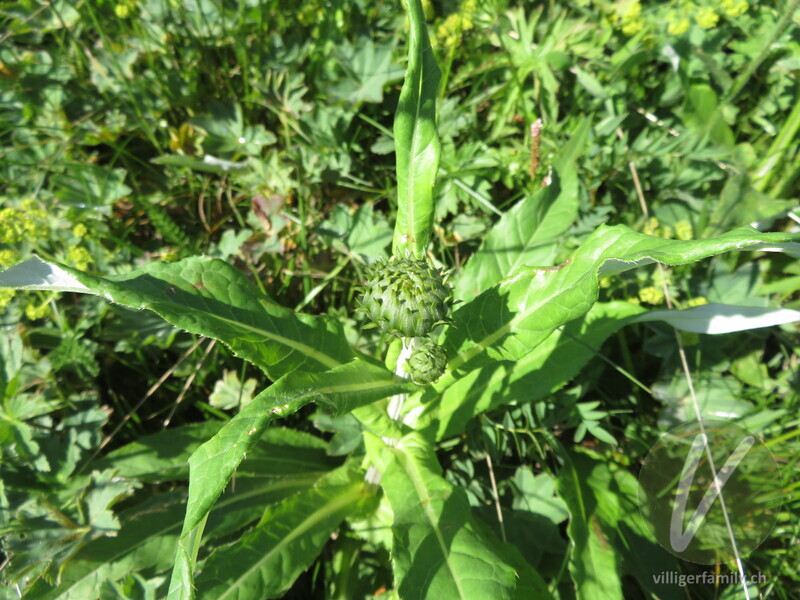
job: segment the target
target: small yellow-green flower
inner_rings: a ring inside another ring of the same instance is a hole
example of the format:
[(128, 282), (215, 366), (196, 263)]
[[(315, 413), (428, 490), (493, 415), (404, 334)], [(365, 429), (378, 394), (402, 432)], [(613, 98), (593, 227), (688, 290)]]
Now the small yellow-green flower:
[(75, 237), (80, 238), (84, 237), (88, 231), (85, 225), (80, 223), (73, 228), (72, 233)]
[(644, 21), (641, 19), (634, 19), (634, 20), (623, 21), (622, 32), (628, 36), (632, 36), (641, 31), (644, 25)]
[(716, 26), (719, 20), (719, 16), (715, 10), (711, 8), (701, 8), (695, 15), (695, 20), (700, 27), (704, 29), (710, 29)]
[(694, 307), (703, 305), (708, 304), (708, 300), (702, 296), (689, 299), (686, 303), (687, 307)]
[(161, 261), (167, 263), (171, 263), (177, 261), (180, 257), (180, 250), (177, 248), (168, 248), (162, 252), (160, 257)]
[(619, 0), (614, 6), (614, 20), (625, 35), (632, 36), (641, 31), (644, 26), (644, 20), (642, 17), (642, 8), (640, 0)]
[(69, 249), (67, 255), (67, 261), (73, 265), (77, 269), (82, 271), (87, 269), (88, 265), (94, 261), (90, 253), (84, 248), (75, 246)]
[(304, 2), (297, 14), (298, 21), (302, 24), (308, 26), (320, 21), (322, 19), (325, 8), (321, 2), (316, 1), (312, 1)]
[(47, 214), (31, 198), (22, 201), (19, 208), (5, 208), (0, 211), (0, 243), (15, 244), (24, 240), (33, 241), (48, 236), (46, 221)]
[(639, 292), (639, 298), (642, 302), (655, 305), (660, 304), (664, 301), (664, 295), (662, 291), (653, 286), (642, 288)]
[(15, 294), (15, 290), (0, 289), (0, 310), (4, 310), (8, 305), (11, 301)]
[(681, 240), (688, 240), (692, 239), (693, 235), (693, 228), (690, 222), (686, 220), (680, 220), (675, 225), (675, 233), (677, 238)]
[(19, 243), (25, 236), (24, 228), (19, 211), (12, 208), (5, 208), (0, 211), (0, 243), (13, 244)]
[(0, 267), (7, 267), (12, 265), (19, 261), (20, 255), (16, 250), (10, 249), (0, 250)]
[(114, 9), (115, 15), (119, 18), (124, 19), (130, 16), (134, 11), (136, 7), (136, 0), (121, 0), (115, 5)]
[(673, 18), (671, 18), (667, 27), (667, 32), (671, 35), (678, 36), (684, 34), (689, 28), (691, 23), (689, 19), (685, 17), (679, 17), (673, 14)]
[(441, 47), (452, 48), (458, 44), (463, 33), (474, 27), (473, 16), (476, 11), (477, 7), (475, 0), (468, 0), (461, 5), (458, 12), (451, 13), (436, 29), (436, 39)]
[(720, 7), (728, 17), (733, 18), (739, 17), (748, 11), (749, 7), (747, 0), (721, 0)]
[(36, 320), (41, 319), (48, 314), (49, 310), (48, 301), (38, 306), (34, 301), (25, 307), (25, 314), (28, 319), (33, 321)]
[(655, 236), (657, 231), (659, 227), (659, 221), (654, 217), (650, 217), (643, 227), (643, 233), (646, 235)]

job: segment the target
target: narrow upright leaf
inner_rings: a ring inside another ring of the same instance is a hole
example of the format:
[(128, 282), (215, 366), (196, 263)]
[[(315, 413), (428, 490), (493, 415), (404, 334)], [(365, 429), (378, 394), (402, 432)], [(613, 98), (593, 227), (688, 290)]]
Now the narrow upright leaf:
[(321, 478), (315, 486), (268, 508), (259, 525), (244, 535), (233, 545), (221, 547), (209, 557), (196, 581), (199, 597), (220, 600), (261, 600), (277, 597), (288, 589), (299, 575), (315, 560), (323, 545), (346, 517), (357, 512), (373, 494), (367, 488), (362, 472), (351, 465), (345, 465)]
[[(235, 470), (263, 433), (273, 419), (289, 415), (310, 402), (315, 401), (334, 411), (347, 412), (355, 408), (395, 394), (407, 392), (414, 387), (412, 383), (393, 374), (383, 366), (356, 359), (336, 369), (320, 373), (295, 372), (280, 379), (260, 394), (212, 438), (195, 451), (189, 460), (190, 466), (189, 496), (180, 547), (173, 576), (174, 599), (186, 597), (178, 586), (183, 577), (181, 569), (189, 554), (184, 544), (196, 531), (228, 483)], [(193, 572), (193, 561), (189, 560), (189, 570)]]
[(598, 505), (598, 501), (585, 481), (586, 473), (579, 472), (566, 453), (561, 452), (565, 461), (557, 480), (557, 486), (559, 495), (567, 505), (570, 515), (570, 519), (567, 531), (571, 544), (569, 568), (579, 600), (601, 598), (611, 600), (622, 599), (622, 588), (616, 551), (608, 532), (604, 527), (598, 513), (601, 509)]
[(427, 31), (421, 0), (406, 0), (409, 21), (408, 62), (406, 74), (395, 117), (394, 126), (398, 195), (398, 209), (393, 242), (394, 255), (402, 255), (406, 250), (420, 258), (424, 254), (433, 226), (434, 209), (433, 190), (440, 157), (440, 144), (435, 121), (435, 106), (440, 76), (440, 72), (433, 53)]

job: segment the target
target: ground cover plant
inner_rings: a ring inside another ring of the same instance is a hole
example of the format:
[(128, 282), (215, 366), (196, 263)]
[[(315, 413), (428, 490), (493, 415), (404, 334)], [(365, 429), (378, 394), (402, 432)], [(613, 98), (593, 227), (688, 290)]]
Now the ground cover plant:
[[(797, 134), (798, 3), (577, 2), (564, 4), (308, 2), (297, 14), (271, 2), (60, 2), (3, 6), (2, 204), (0, 214), (2, 404), (0, 486), (4, 598), (562, 598), (795, 597), (798, 591), (796, 510), (798, 289)], [(659, 545), (638, 512), (636, 477), (649, 450), (667, 429), (697, 417), (734, 420), (762, 438), (781, 466), (780, 498), (767, 499), (776, 527), (741, 567), (765, 576), (755, 584), (675, 585), (655, 576), (738, 572), (724, 551), (710, 568), (676, 559)]]

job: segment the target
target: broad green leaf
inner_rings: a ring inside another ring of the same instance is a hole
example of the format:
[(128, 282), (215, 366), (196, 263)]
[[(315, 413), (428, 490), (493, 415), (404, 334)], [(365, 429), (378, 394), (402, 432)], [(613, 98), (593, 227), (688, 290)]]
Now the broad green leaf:
[(800, 311), (770, 307), (741, 306), (713, 303), (682, 310), (658, 310), (650, 311), (637, 317), (635, 322), (663, 321), (678, 329), (697, 333), (720, 334), (742, 331), (791, 323), (800, 321)]
[(105, 166), (93, 164), (80, 163), (63, 173), (56, 174), (52, 176), (58, 199), (62, 204), (74, 206), (78, 208), (108, 213), (114, 202), (130, 194), (132, 190), (124, 182), (127, 173), (122, 169), (111, 169)]
[(361, 471), (346, 465), (322, 477), (315, 486), (268, 508), (258, 526), (241, 537), (236, 543), (216, 550), (206, 561), (196, 581), (199, 597), (220, 600), (260, 600), (277, 597), (288, 589), (299, 575), (315, 560), (322, 547), (345, 518), (359, 511), (374, 494), (368, 490)]
[(598, 500), (588, 486), (585, 479), (586, 475), (578, 470), (567, 453), (561, 452), (564, 463), (557, 477), (557, 488), (560, 496), (567, 506), (570, 516), (567, 533), (571, 543), (569, 566), (570, 574), (574, 583), (578, 600), (593, 600), (599, 598), (610, 600), (622, 599), (622, 588), (617, 555), (608, 530), (598, 513), (610, 507), (599, 506)]
[(394, 48), (392, 44), (376, 45), (371, 36), (363, 36), (356, 39), (356, 43), (352, 45), (348, 43), (339, 44), (336, 50), (336, 57), (339, 63), (346, 71), (346, 78), (331, 87), (329, 93), (333, 96), (349, 102), (355, 104), (365, 101), (379, 103), (383, 101), (383, 88), (389, 82), (399, 80), (403, 74), (402, 70), (392, 61)]
[(577, 216), (578, 206), (577, 178), (573, 169), (565, 169), (565, 179), (554, 176), (551, 184), (516, 205), (503, 215), (484, 239), (479, 249), (470, 259), (455, 284), (455, 296), (460, 299), (468, 300), (505, 278), (510, 277), (531, 266), (550, 266), (554, 258), (558, 241)]
[(208, 113), (192, 119), (193, 124), (202, 128), (209, 134), (203, 141), (203, 145), (206, 151), (212, 154), (234, 155), (245, 154), (251, 156), (259, 156), (265, 146), (275, 143), (276, 139), (275, 134), (267, 130), (260, 124), (253, 126), (247, 125), (244, 120), (241, 107), (238, 103), (232, 102), (222, 103), (212, 100), (208, 106)]
[(534, 598), (538, 600), (550, 600), (552, 597), (545, 581), (542, 577), (526, 560), (516, 546), (510, 543), (501, 543), (490, 527), (479, 518), (473, 517), (471, 523), (475, 528), (477, 535), (483, 538), (484, 542), (490, 545), (493, 552), (507, 565), (514, 569), (516, 578), (516, 585), (512, 596), (513, 600), (530, 600)]
[(256, 379), (252, 378), (247, 378), (244, 382), (240, 381), (237, 371), (233, 370), (224, 370), (222, 374), (222, 378), (217, 380), (215, 384), (212, 392), (209, 396), (209, 404), (213, 407), (222, 410), (229, 410), (243, 406), (252, 401), (253, 395), (257, 385)]
[[(407, 423), (415, 422), (417, 427), (437, 426), (437, 438), (458, 434), (469, 419), (483, 411), (507, 402), (540, 397), (539, 392), (563, 385), (589, 359), (574, 360), (575, 352), (581, 352), (577, 344), (544, 367), (544, 362), (556, 348), (558, 338), (549, 339), (557, 328), (583, 316), (597, 301), (599, 278), (657, 262), (673, 265), (686, 264), (724, 252), (741, 250), (780, 251), (796, 255), (800, 249), (797, 235), (761, 233), (751, 228), (741, 228), (717, 238), (691, 241), (667, 240), (637, 233), (624, 226), (600, 227), (568, 261), (556, 268), (526, 270), (501, 282), (465, 304), (454, 315), (455, 326), (446, 329), (443, 341), (448, 353), (448, 372), (436, 383), (406, 404)], [(607, 323), (603, 328), (612, 327), (597, 340), (601, 341), (624, 323)], [(551, 347), (536, 348), (547, 340)], [(585, 336), (586, 332), (577, 331), (572, 335)]]
[[(96, 470), (113, 469), (118, 476), (146, 481), (161, 481), (184, 480), (188, 477), (188, 459), (193, 452), (217, 433), (224, 423), (216, 421), (208, 421), (175, 428), (143, 437), (112, 452), (91, 464), (91, 468)], [(263, 477), (268, 476), (282, 476), (308, 472), (328, 471), (338, 464), (327, 456), (325, 441), (312, 435), (298, 431), (280, 428), (269, 429), (248, 455), (247, 459), (237, 472), (239, 476)]]
[[(452, 315), (456, 326), (447, 329), (443, 342), (450, 357), (449, 370), (460, 374), (484, 366), (494, 360), (520, 360), (545, 339), (558, 327), (586, 313), (597, 299), (599, 277), (612, 275), (655, 262), (671, 265), (688, 264), (720, 253), (739, 250), (784, 251), (796, 253), (800, 247), (798, 236), (774, 233), (762, 233), (747, 226), (715, 238), (689, 241), (667, 240), (638, 233), (624, 226), (603, 227), (590, 236), (573, 257), (557, 268), (526, 270), (501, 282), (464, 305)], [(453, 374), (437, 382), (437, 389), (443, 389), (453, 382)]]
[(106, 277), (94, 276), (57, 263), (46, 263), (34, 257), (0, 273), (0, 288), (83, 292), (93, 294), (134, 309), (150, 309), (175, 326), (192, 333), (218, 339), (231, 348), (235, 354), (252, 362), (274, 380), (296, 369), (318, 370), (337, 366), (352, 358), (352, 351), (337, 320), (295, 313), (277, 304), (263, 294), (239, 271), (221, 260), (198, 257), (189, 258), (173, 263), (151, 263), (125, 274)]
[(145, 481), (159, 481), (184, 480), (188, 474), (188, 466), (187, 461), (190, 454), (205, 441), (216, 433), (222, 426), (222, 422), (208, 421), (170, 429), (162, 432), (142, 437), (135, 441), (111, 452), (105, 456), (91, 463), (91, 468), (99, 470), (112, 469), (116, 471), (117, 476)]
[(572, 465), (582, 482), (586, 483), (586, 492), (595, 498), (597, 506), (596, 516), (613, 543), (622, 573), (633, 576), (642, 588), (650, 593), (652, 597), (667, 600), (679, 600), (686, 597), (684, 591), (678, 586), (655, 582), (654, 574), (679, 570), (678, 560), (658, 544), (643, 520), (638, 505), (638, 483), (636, 477), (624, 467), (613, 461), (585, 450), (580, 449), (570, 455)]
[(716, 93), (710, 85), (703, 83), (693, 83), (686, 92), (682, 115), (685, 122), (688, 126), (694, 127), (708, 135), (710, 140), (727, 148), (733, 148), (735, 141), (735, 135), (724, 119), (722, 111), (718, 106), (718, 98)]
[(366, 262), (370, 262), (380, 256), (385, 256), (385, 251), (392, 239), (392, 230), (382, 212), (376, 212), (371, 204), (364, 204), (358, 207), (353, 213), (346, 205), (338, 204), (332, 210), (329, 218), (319, 224), (316, 229), (324, 239), (336, 249), (346, 253), (352, 253), (359, 256)]
[[(185, 494), (171, 492), (158, 495), (120, 514), (121, 528), (117, 536), (100, 538), (82, 547), (65, 566), (58, 586), (25, 596), (37, 600), (91, 600), (99, 597), (100, 585), (106, 581), (117, 581), (131, 572), (152, 568), (161, 572), (172, 567), (185, 505)], [(238, 478), (236, 487), (214, 506), (209, 516), (204, 541), (227, 535), (260, 518), (265, 505), (280, 501), (312, 488), (325, 471), (307, 471), (297, 471), (295, 475), (273, 475), (267, 470), (258, 475)]]
[[(245, 407), (212, 438), (200, 447), (190, 458), (189, 496), (183, 530), (182, 539), (193, 534), (226, 486), (232, 475), (247, 453), (251, 451), (272, 420), (292, 413), (310, 402), (314, 401), (331, 410), (342, 413), (351, 411), (355, 408), (395, 394), (406, 392), (416, 387), (407, 380), (397, 377), (383, 366), (356, 359), (338, 368), (318, 374), (296, 371), (275, 382)], [(172, 587), (171, 598), (185, 598), (185, 588)], [(173, 583), (178, 572), (177, 568), (173, 575)]]
[(547, 396), (559, 389), (579, 373), (583, 366), (598, 354), (604, 341), (627, 323), (632, 316), (645, 312), (641, 306), (622, 301), (596, 304), (587, 314), (566, 324), (563, 330), (557, 330), (518, 361), (498, 361), (470, 372), (442, 391), (438, 400), (433, 390), (420, 398), (412, 397), (408, 405), (410, 411), (420, 411), (415, 423), (416, 428), (434, 428), (436, 439), (448, 438), (463, 432), (467, 424), (474, 416), (510, 402), (531, 402)]
[(433, 53), (427, 31), (421, 0), (406, 0), (409, 21), (408, 62), (404, 83), (401, 92), (394, 122), (398, 199), (398, 208), (393, 241), (393, 254), (402, 255), (407, 251), (419, 257), (423, 255), (432, 231), (434, 212), (433, 190), (440, 157), (440, 144), (435, 121), (435, 102), (441, 75)]
[[(99, 584), (104, 581), (116, 581), (131, 571), (154, 567), (162, 571), (171, 567), (185, 508), (185, 494), (168, 493), (157, 496), (151, 501), (123, 512), (120, 516), (122, 526), (117, 536), (101, 538), (82, 547), (63, 570), (60, 586), (28, 597), (87, 600), (97, 597)], [(204, 542), (228, 535), (254, 521), (262, 515), (265, 506), (309, 489), (335, 464), (318, 445), (319, 439), (304, 435), (315, 441), (308, 447), (294, 431), (276, 429), (269, 432), (270, 443), (258, 445), (256, 457), (248, 457), (246, 468), (240, 469), (235, 486), (212, 509), (205, 529)]]
[[(518, 573), (499, 556), (492, 542), (472, 520), (468, 499), (464, 490), (453, 486), (443, 478), (431, 444), (416, 432), (401, 438), (395, 447), (386, 447), (381, 484), (394, 512), (392, 557), (399, 596), (405, 600), (436, 599), (514, 598)], [(371, 436), (366, 436), (374, 444), (380, 444)]]

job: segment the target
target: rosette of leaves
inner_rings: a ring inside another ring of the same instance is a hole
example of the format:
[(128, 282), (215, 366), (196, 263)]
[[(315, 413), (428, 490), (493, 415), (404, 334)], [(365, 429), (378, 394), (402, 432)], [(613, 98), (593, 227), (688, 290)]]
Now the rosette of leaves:
[(444, 348), (435, 343), (430, 337), (414, 339), (411, 352), (404, 366), (405, 371), (409, 374), (413, 382), (419, 385), (425, 385), (436, 382), (444, 372), (447, 364), (447, 357)]
[(452, 288), (445, 282), (444, 272), (433, 268), (426, 261), (410, 258), (391, 257), (387, 260), (379, 260), (371, 270), (366, 284), (361, 290), (359, 310), (367, 315), (372, 325), (391, 335), (406, 338), (422, 337), (428, 335), (435, 326), (446, 323), (448, 314), (453, 302)]

